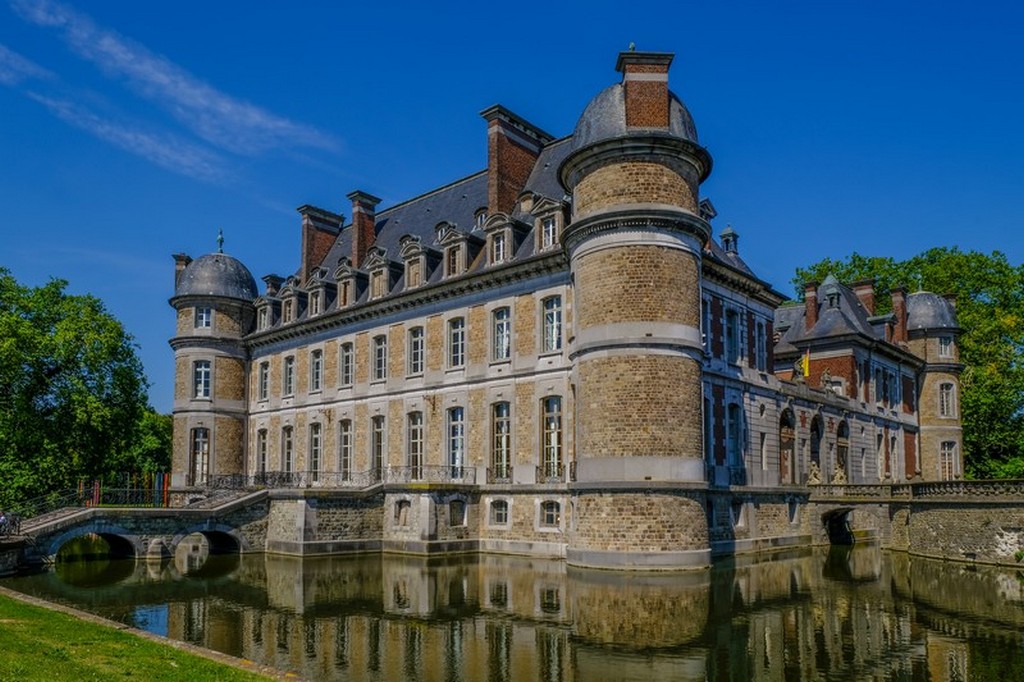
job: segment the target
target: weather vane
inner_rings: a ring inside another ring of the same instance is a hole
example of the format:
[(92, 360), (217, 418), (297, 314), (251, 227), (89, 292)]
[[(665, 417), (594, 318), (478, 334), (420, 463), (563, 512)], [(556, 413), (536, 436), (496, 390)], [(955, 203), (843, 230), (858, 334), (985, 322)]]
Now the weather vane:
[(223, 253), (223, 246), (224, 240), (223, 233), (222, 229), (218, 229), (218, 234), (217, 240), (218, 246), (218, 253)]
[(630, 42), (629, 45), (629, 51), (631, 52), (635, 51), (636, 47), (634, 42)]

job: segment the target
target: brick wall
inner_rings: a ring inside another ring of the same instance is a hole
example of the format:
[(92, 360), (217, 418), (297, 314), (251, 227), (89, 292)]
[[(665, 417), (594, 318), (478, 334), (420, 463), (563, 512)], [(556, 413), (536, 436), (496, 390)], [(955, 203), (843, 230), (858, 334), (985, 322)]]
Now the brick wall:
[(596, 551), (645, 552), (665, 552), (706, 549), (709, 541), (704, 508), (700, 501), (681, 492), (648, 492), (644, 493), (618, 492), (613, 495), (602, 492), (578, 494), (575, 499), (575, 519), (569, 541), (574, 549)]
[(621, 204), (656, 203), (679, 206), (697, 213), (697, 180), (695, 176), (685, 179), (669, 168), (653, 162), (635, 161), (605, 166), (594, 171), (580, 181), (574, 191), (574, 211), (577, 216), (584, 216), (608, 207)]

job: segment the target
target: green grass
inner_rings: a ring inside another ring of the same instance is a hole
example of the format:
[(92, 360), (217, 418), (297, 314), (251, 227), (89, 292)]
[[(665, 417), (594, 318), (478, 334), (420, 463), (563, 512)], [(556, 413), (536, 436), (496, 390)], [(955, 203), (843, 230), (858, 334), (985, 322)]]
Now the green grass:
[(20, 602), (0, 594), (0, 682), (34, 680), (87, 682), (103, 680), (233, 681), (266, 680), (263, 676), (241, 670), (107, 626), (81, 620), (67, 614)]

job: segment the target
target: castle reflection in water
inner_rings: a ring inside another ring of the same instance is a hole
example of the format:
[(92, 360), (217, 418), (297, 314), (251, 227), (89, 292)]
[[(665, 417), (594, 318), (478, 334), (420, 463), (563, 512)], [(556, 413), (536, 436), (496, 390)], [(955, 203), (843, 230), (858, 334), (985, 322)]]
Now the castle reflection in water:
[(205, 564), (130, 565), (82, 579), (83, 565), (65, 564), (58, 572), (3, 581), (5, 585), (67, 602), (179, 638), (311, 679), (430, 680), (664, 680), (927, 679), (931, 680), (1024, 679), (1024, 592), (1019, 573), (931, 562), (866, 547), (772, 557), (759, 563), (719, 567), (699, 574), (630, 574), (572, 569), (560, 562), (489, 556), (453, 558), (438, 562), (399, 557), (319, 558), (314, 560), (258, 555), (215, 557)]

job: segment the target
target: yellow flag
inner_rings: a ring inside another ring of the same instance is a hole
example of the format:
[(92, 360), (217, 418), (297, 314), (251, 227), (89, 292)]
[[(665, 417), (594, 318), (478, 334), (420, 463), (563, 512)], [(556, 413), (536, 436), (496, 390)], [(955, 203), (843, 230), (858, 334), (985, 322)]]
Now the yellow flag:
[(809, 376), (810, 349), (806, 349), (802, 362), (802, 366), (803, 376), (805, 377)]

